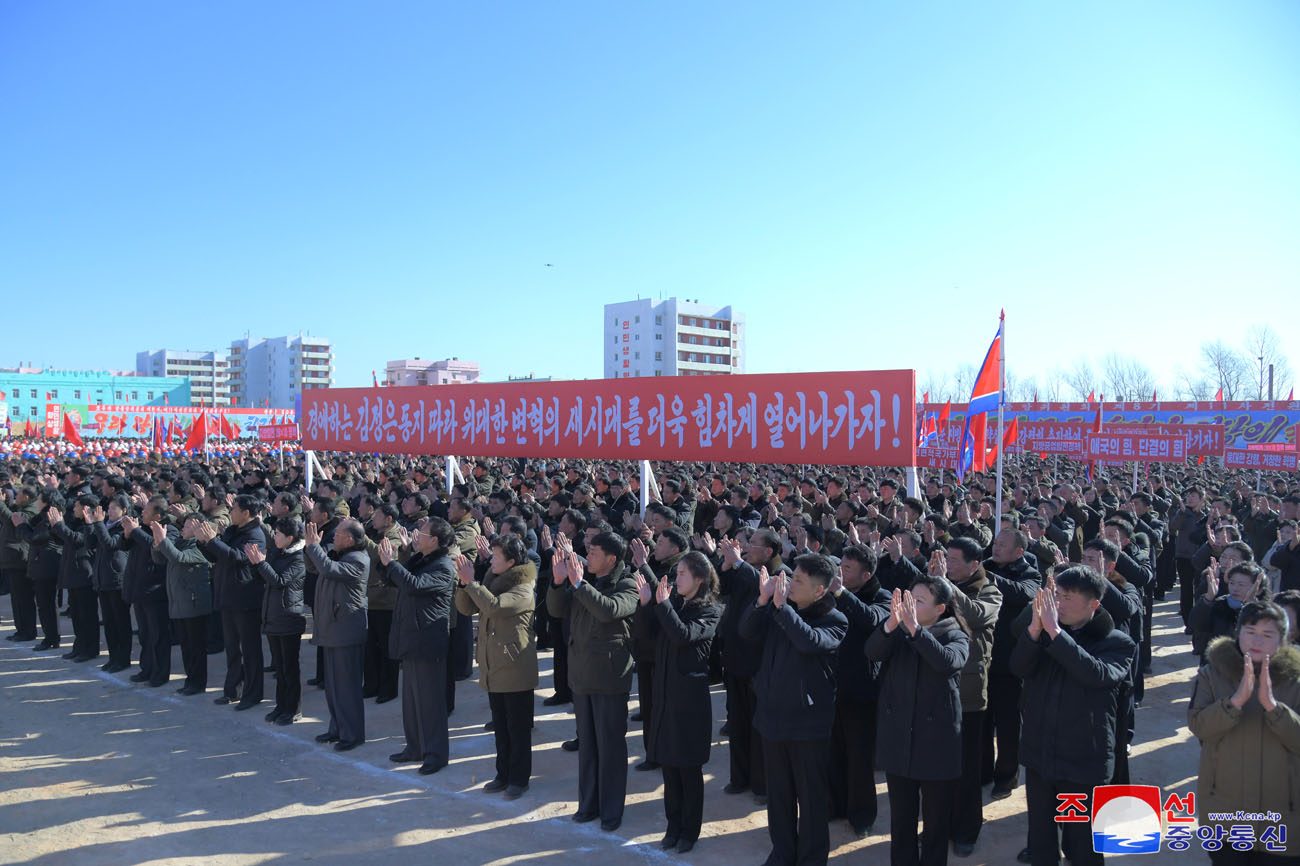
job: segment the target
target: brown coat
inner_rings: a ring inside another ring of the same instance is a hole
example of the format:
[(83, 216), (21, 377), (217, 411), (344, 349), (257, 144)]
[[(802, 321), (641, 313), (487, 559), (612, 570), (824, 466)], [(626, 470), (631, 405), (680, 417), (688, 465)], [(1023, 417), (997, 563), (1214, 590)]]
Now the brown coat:
[(536, 567), (530, 563), (512, 567), (500, 575), (488, 575), (484, 582), (471, 582), (468, 586), (456, 585), (455, 601), (458, 612), (467, 616), (478, 613), (478, 639), (476, 652), (480, 684), (484, 690), (493, 693), (503, 693), (534, 690), (538, 684), (538, 665), (533, 623), (535, 601), (534, 588), (537, 577)]
[[(1290, 828), (1300, 826), (1300, 687), (1300, 650), (1284, 645), (1270, 660), (1269, 669), (1276, 708), (1266, 713), (1258, 699), (1258, 676), (1255, 692), (1239, 710), (1228, 702), (1239, 686), (1244, 667), (1242, 655), (1234, 638), (1223, 636), (1211, 641), (1206, 651), (1207, 664), (1200, 669), (1194, 685), (1188, 713), (1189, 728), (1201, 743), (1196, 802), (1200, 826), (1209, 825), (1209, 812), (1280, 812), (1279, 822)], [(1273, 822), (1223, 821), (1225, 831), (1235, 824), (1251, 824), (1255, 829), (1255, 852), (1265, 851), (1259, 836)], [(1300, 842), (1288, 839), (1286, 855), (1300, 854)]]

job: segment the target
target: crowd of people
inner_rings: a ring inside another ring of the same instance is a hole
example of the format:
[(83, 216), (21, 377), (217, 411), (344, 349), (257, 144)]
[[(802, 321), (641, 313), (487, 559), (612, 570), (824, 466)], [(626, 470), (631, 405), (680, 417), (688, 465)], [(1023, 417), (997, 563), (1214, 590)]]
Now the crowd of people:
[[(715, 737), (710, 686), (726, 688), (727, 795), (749, 795), (766, 805), (772, 864), (825, 863), (830, 851), (829, 822), (844, 820), (862, 837), (876, 828), (876, 771), (886, 779), (892, 864), (938, 864), (976, 850), (986, 803), (1026, 786), (1027, 824), (1022, 863), (1101, 863), (1086, 823), (1058, 823), (1058, 796), (1130, 781), (1128, 759), (1150, 663), (1153, 603), (1176, 592), (1190, 647), (1204, 663), (1190, 694), (1189, 725), (1202, 744), (1197, 810), (1202, 827), (1219, 811), (1300, 813), (1293, 780), (1300, 777), (1300, 628), (1300, 488), (1294, 475), (1260, 477), (1189, 463), (1143, 479), (1056, 477), (1029, 455), (1005, 476), (1001, 516), (991, 474), (969, 475), (961, 486), (936, 473), (908, 496), (903, 470), (658, 463), (654, 499), (643, 511), (635, 467), (615, 462), (466, 460), (449, 492), (441, 460), (319, 453), (324, 470), (308, 492), (301, 460), (244, 450), (197, 459), (153, 453), (12, 455), (0, 465), (0, 588), (11, 593), (14, 640), (44, 652), (65, 647), (59, 606), (71, 621), (69, 664), (99, 663), (149, 688), (171, 684), (173, 646), (179, 643), (184, 697), (206, 694), (208, 655), (225, 652), (225, 675), (215, 702), (242, 711), (269, 704), (268, 724), (299, 722), (304, 685), (324, 688), (330, 722), (315, 740), (343, 752), (367, 742), (365, 699), (400, 700), (405, 746), (390, 759), (431, 775), (446, 766), (457, 683), (474, 676), (488, 695), (497, 764), (483, 790), (515, 801), (528, 793), (539, 651), (554, 653), (548, 707), (573, 706), (578, 804), (572, 820), (618, 830), (626, 801), (629, 722), (641, 722), (645, 755), (634, 769), (663, 773), (664, 848), (684, 854), (696, 845), (707, 810), (702, 772)], [(1214, 862), (1288, 862), (1296, 855), (1261, 823), (1208, 849)], [(315, 645), (313, 676), (303, 682), (302, 638)], [(273, 704), (263, 685), (274, 674)]]

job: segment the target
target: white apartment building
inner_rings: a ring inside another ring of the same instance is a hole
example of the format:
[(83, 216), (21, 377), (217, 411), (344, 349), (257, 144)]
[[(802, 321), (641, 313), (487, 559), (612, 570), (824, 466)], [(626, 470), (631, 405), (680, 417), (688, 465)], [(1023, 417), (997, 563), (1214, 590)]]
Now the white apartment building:
[(269, 338), (246, 338), (232, 342), (229, 353), (231, 406), (251, 408), (263, 407), (293, 409), (297, 397), (305, 390), (331, 387), (333, 382), (333, 356), (331, 340), (321, 337), (300, 335)]
[(709, 375), (741, 374), (745, 372), (745, 316), (730, 306), (715, 306), (688, 299), (669, 298), (661, 301), (646, 299), (610, 304), (604, 306), (604, 378), (627, 378), (645, 376)]
[(222, 407), (232, 405), (229, 384), (229, 355), (225, 352), (160, 349), (137, 352), (136, 374), (159, 377), (186, 377), (190, 383), (190, 406)]

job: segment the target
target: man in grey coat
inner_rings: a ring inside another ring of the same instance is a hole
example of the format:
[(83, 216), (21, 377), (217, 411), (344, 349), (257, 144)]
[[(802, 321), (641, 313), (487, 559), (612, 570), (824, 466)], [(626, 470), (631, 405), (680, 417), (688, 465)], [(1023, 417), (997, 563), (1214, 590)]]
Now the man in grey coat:
[(315, 738), (320, 743), (334, 742), (336, 751), (349, 751), (365, 741), (363, 686), (365, 645), (367, 634), (367, 607), (366, 596), (370, 559), (365, 547), (365, 529), (356, 519), (345, 519), (335, 528), (332, 549), (328, 554), (321, 546), (321, 535), (315, 523), (308, 523), (305, 529), (306, 557), (318, 575), (313, 608), (313, 642), (324, 649), (324, 682), (330, 717), (329, 729)]

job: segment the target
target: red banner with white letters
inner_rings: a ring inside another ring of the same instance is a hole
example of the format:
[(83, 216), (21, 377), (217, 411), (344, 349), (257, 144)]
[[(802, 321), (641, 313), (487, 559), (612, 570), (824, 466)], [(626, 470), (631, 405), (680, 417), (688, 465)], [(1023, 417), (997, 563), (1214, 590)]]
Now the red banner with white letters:
[(1264, 451), (1244, 449), (1227, 449), (1224, 453), (1224, 463), (1227, 468), (1234, 468), (1283, 471), (1297, 471), (1298, 455), (1294, 452), (1287, 452)]
[(1085, 455), (1087, 459), (1102, 461), (1173, 462), (1183, 462), (1190, 453), (1187, 448), (1185, 437), (1178, 435), (1158, 435), (1108, 431), (1089, 433), (1085, 443)]
[(716, 376), (693, 376), (349, 389), (313, 389), (302, 394), (302, 447), (313, 450), (439, 455), (681, 460), (836, 465), (909, 466), (916, 460), (915, 370)]
[(260, 441), (269, 441), (274, 442), (295, 440), (299, 438), (298, 424), (283, 424), (281, 425), (264, 425), (257, 428), (258, 437)]

